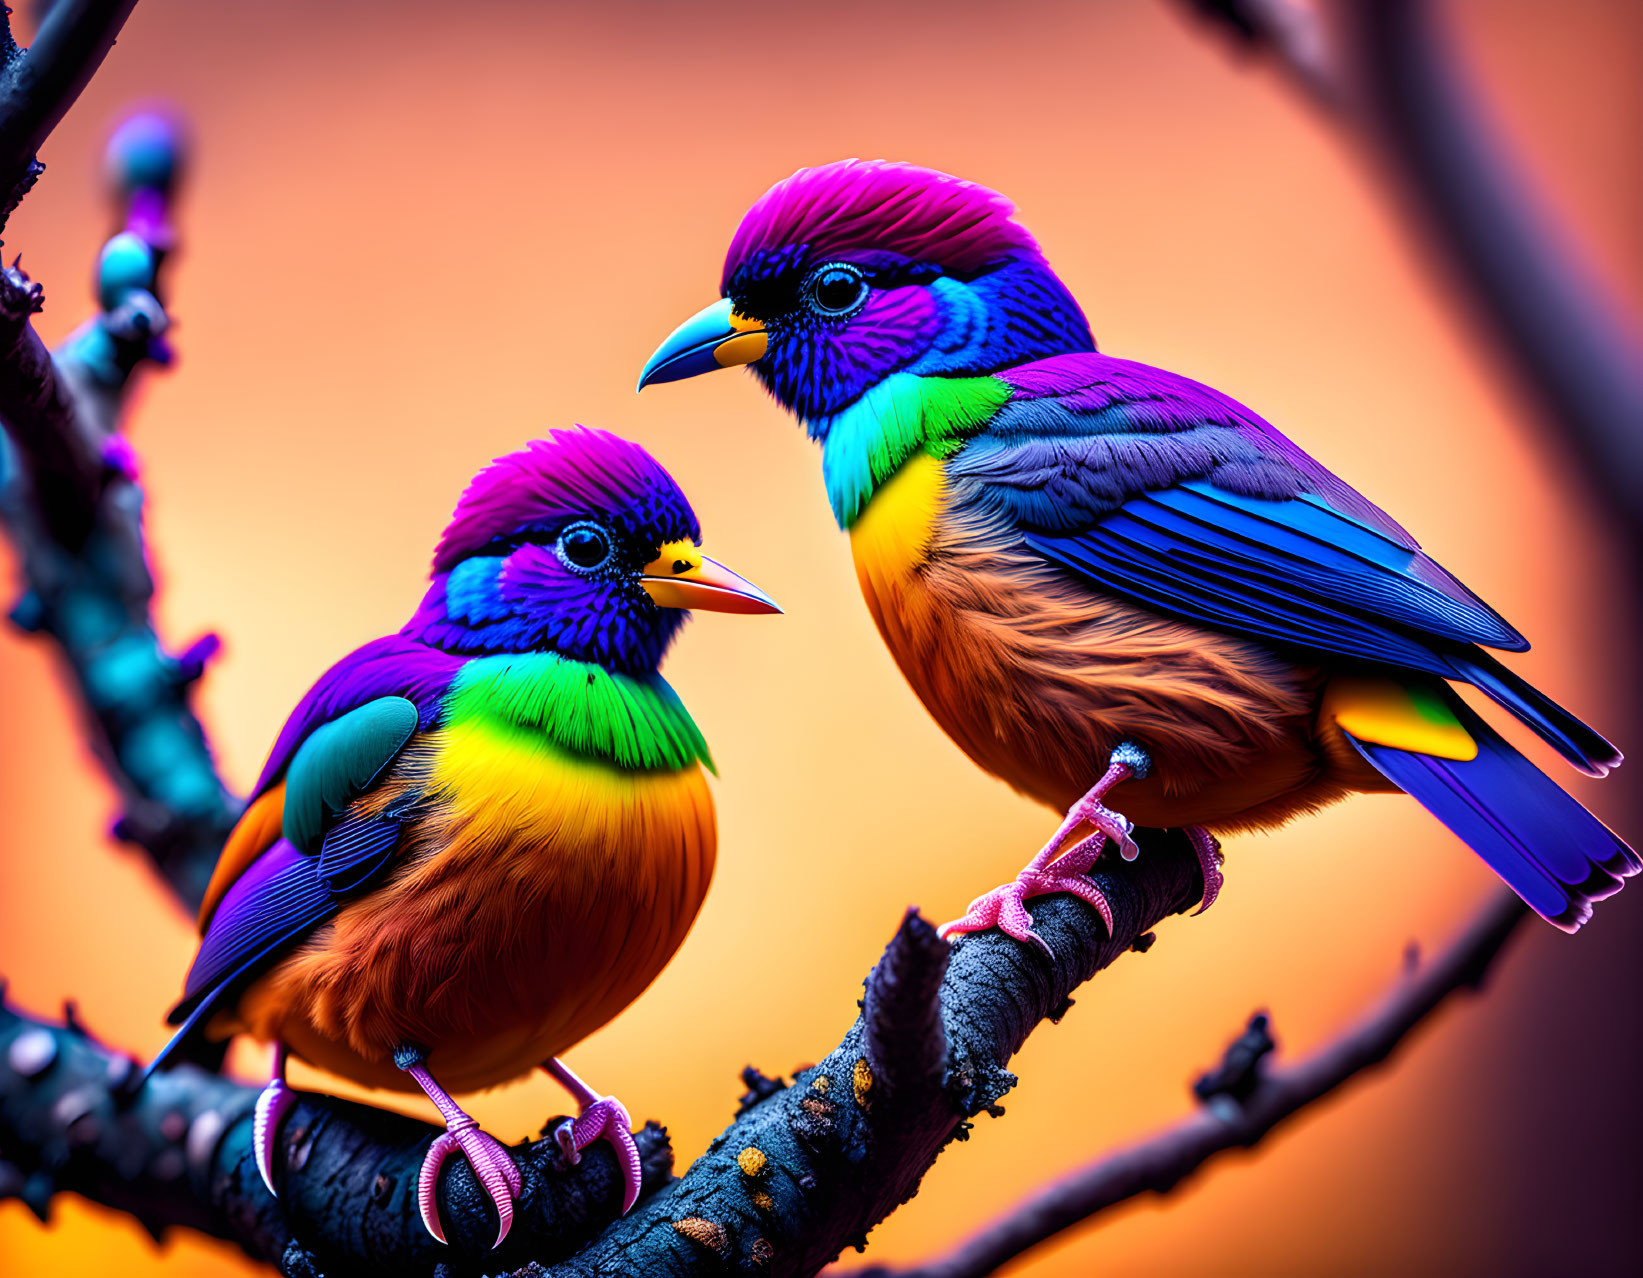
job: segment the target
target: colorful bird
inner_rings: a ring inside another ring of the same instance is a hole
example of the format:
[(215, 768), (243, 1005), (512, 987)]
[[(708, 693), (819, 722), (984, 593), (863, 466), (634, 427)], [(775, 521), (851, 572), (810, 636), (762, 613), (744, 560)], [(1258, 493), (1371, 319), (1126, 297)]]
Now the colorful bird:
[(736, 231), (723, 268), (722, 298), (676, 329), (646, 364), (639, 387), (745, 363), (822, 447), (824, 484), (838, 525), (848, 531), (865, 601), (901, 670), (940, 725), (982, 767), (1067, 816), (1053, 838), (1013, 882), (976, 900), (950, 933), (992, 927), (1035, 941), (1024, 900), (1048, 892), (1073, 892), (1112, 918), (1088, 871), (1109, 840), (1133, 858), (1132, 823), (1186, 828), (1200, 857), (1206, 909), (1222, 884), (1217, 833), (1273, 826), (1355, 792), (1406, 790), (1476, 850), (1538, 913), (1570, 932), (1643, 864), (1631, 849), (1501, 738), (1449, 686), (1470, 683), (1529, 726), (1581, 771), (1600, 776), (1621, 759), (1609, 743), (1483, 650), (1525, 650), (1522, 635), (1430, 558), (1393, 520), (1233, 398), (1174, 373), (1098, 353), (1082, 310), (1000, 194), (911, 164), (850, 160), (797, 172), (757, 200)]
[(555, 1133), (571, 1163), (596, 1138), (612, 1141), (625, 1171), (625, 1212), (639, 1192), (639, 1159), (625, 1108), (588, 1087), (556, 1058), (622, 1010), (659, 974), (683, 940), (708, 890), (716, 848), (708, 746), (657, 666), (691, 608), (740, 613), (778, 613), (768, 595), (699, 552), (700, 524), (674, 480), (643, 448), (608, 433), (579, 428), (555, 433), (485, 467), (464, 492), (434, 556), (431, 586), (406, 627), (359, 648), (325, 672), (284, 724), (241, 820), (225, 845), (199, 915), (203, 941), (171, 1023), (182, 1025), (150, 1071), (189, 1036), (246, 1033), (275, 1044), (275, 1071), (255, 1110), (255, 1158), (271, 1193), (276, 1128), (294, 1098), (284, 1080), (286, 1052), (366, 1085), (425, 1092), (448, 1124), (423, 1161), (418, 1196), (423, 1223), (443, 1243), (436, 1189), (441, 1165), (458, 1150), (469, 1160), (499, 1212), (498, 1245), (509, 1231), (521, 1180), (506, 1150), (459, 1108), (449, 1093), (490, 1088), (541, 1066), (574, 1095), (581, 1113)]

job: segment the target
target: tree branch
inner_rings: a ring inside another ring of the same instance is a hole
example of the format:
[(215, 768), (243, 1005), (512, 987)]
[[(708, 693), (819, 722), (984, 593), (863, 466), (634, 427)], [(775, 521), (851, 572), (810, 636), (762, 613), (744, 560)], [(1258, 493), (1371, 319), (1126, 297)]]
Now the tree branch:
[[(442, 1261), (474, 1268), (486, 1256), (496, 1228), (487, 1197), (463, 1159), (448, 1163), (440, 1185), (452, 1246), (444, 1249), (423, 1229), (416, 1204), (417, 1171), (436, 1128), (397, 1113), (304, 1093), (281, 1127), (283, 1157), (276, 1162), (280, 1199), (269, 1196), (256, 1169), (251, 1144), (251, 1115), (258, 1090), (187, 1065), (153, 1077), (134, 1095), (125, 1086), (137, 1071), (133, 1062), (95, 1042), (75, 1021), (52, 1026), (0, 1005), (0, 1197), (18, 1196), (45, 1221), (53, 1194), (68, 1191), (131, 1214), (156, 1237), (179, 1225), (237, 1242), (253, 1259), (279, 1263), (288, 1273), (317, 1261), (301, 1240), (313, 1238), (331, 1272), (358, 1275), (432, 1274)], [(557, 1142), (550, 1138), (528, 1142), (516, 1151), (525, 1184), (506, 1253), (552, 1261), (586, 1244), (618, 1214), (623, 1190), (615, 1156), (603, 1145), (586, 1153), (576, 1168), (564, 1167)], [(672, 1151), (664, 1131), (651, 1124), (637, 1135), (647, 1192), (671, 1179)]]
[(1500, 891), (1436, 963), (1412, 969), (1379, 1007), (1299, 1064), (1267, 1073), (1261, 1066), (1273, 1043), (1263, 1014), (1229, 1048), (1222, 1066), (1194, 1088), (1204, 1106), (1193, 1116), (1135, 1146), (1104, 1156), (1023, 1202), (940, 1260), (900, 1271), (876, 1267), (858, 1278), (981, 1278), (1056, 1235), (1142, 1194), (1169, 1194), (1210, 1160), (1229, 1150), (1253, 1148), (1282, 1123), (1370, 1069), (1387, 1061), (1417, 1027), (1456, 994), (1480, 989), (1490, 969), (1529, 912), (1515, 894)]
[(82, 91), (114, 43), (137, 0), (56, 0), (45, 12), (32, 47), (20, 50), (11, 35), (9, 9), (0, 15), (0, 167), (0, 232), (15, 207), (44, 170), (35, 153)]
[(916, 1101), (941, 1086), (948, 1055), (947, 1042), (941, 1015), (941, 984), (948, 968), (950, 948), (914, 908), (909, 910), (883, 957), (868, 978), (862, 1013), (866, 1076), (883, 1102)]
[(92, 1041), (79, 1026), (52, 1027), (7, 1009), (0, 1014), (0, 1192), (18, 1196), (43, 1215), (52, 1194), (64, 1189), (131, 1213), (155, 1233), (179, 1224), (237, 1242), (253, 1258), (279, 1261), (287, 1272), (375, 1275), (518, 1273), (696, 1275), (743, 1263), (770, 1274), (812, 1275), (912, 1195), (940, 1151), (980, 1113), (1002, 1114), (998, 1101), (1016, 1082), (1004, 1066), (1038, 1023), (1065, 1010), (1069, 992), (1124, 952), (1161, 919), (1194, 906), (1202, 889), (1193, 853), (1179, 833), (1143, 832), (1140, 861), (1103, 863), (1095, 877), (1114, 907), (1115, 935), (1109, 939), (1095, 911), (1068, 896), (1034, 901), (1035, 922), (1056, 953), (1053, 961), (996, 933), (967, 937), (949, 948), (915, 912), (908, 915), (867, 984), (868, 1016), (903, 999), (910, 1016), (901, 1028), (856, 1022), (831, 1054), (785, 1087), (762, 1079), (730, 1125), (682, 1179), (670, 1182), (671, 1152), (662, 1129), (649, 1124), (640, 1138), (649, 1196), (629, 1217), (615, 1220), (621, 1193), (614, 1157), (601, 1147), (567, 1170), (551, 1137), (516, 1149), (525, 1183), (514, 1228), (500, 1252), (487, 1250), (496, 1230), (488, 1200), (461, 1159), (448, 1163), (441, 1189), (452, 1247), (442, 1249), (422, 1231), (414, 1199), (417, 1168), (435, 1129), (397, 1114), (307, 1093), (280, 1130), (281, 1198), (270, 1199), (252, 1163), (249, 1114), (257, 1091), (187, 1066), (156, 1076), (134, 1097), (121, 1090), (135, 1066)]
[[(1072, 897), (1058, 896), (1033, 901), (1034, 924), (1054, 950), (1053, 962), (995, 932), (964, 937), (954, 945), (940, 987), (941, 1029), (946, 1046), (942, 1085), (920, 1093), (895, 1073), (903, 1063), (923, 1061), (933, 1035), (915, 1019), (893, 1049), (880, 1028), (870, 1033), (860, 1018), (823, 1062), (798, 1074), (791, 1086), (754, 1101), (677, 1183), (660, 1194), (645, 1210), (613, 1225), (592, 1247), (552, 1271), (555, 1276), (636, 1273), (666, 1278), (740, 1268), (776, 1275), (812, 1275), (847, 1246), (864, 1247), (867, 1231), (915, 1193), (920, 1180), (949, 1140), (965, 1137), (975, 1115), (1003, 1113), (997, 1102), (1017, 1081), (1004, 1067), (1036, 1025), (1065, 1011), (1070, 992), (1136, 944), (1159, 920), (1195, 906), (1203, 889), (1195, 857), (1180, 832), (1145, 831), (1139, 861), (1104, 858), (1093, 876), (1114, 907), (1114, 936), (1108, 938), (1096, 912)], [(890, 987), (922, 990), (946, 948), (914, 914), (906, 920), (868, 984), (867, 1016), (886, 1005)], [(881, 1093), (874, 1054), (898, 1081), (897, 1091)]]

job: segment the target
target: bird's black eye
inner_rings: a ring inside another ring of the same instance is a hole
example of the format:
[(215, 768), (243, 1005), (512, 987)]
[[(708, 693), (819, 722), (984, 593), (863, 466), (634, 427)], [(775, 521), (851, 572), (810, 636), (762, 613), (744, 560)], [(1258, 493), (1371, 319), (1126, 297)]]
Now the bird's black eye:
[(808, 292), (814, 308), (823, 315), (834, 317), (847, 314), (858, 308), (866, 298), (868, 286), (862, 272), (852, 265), (840, 263), (822, 267), (812, 278)]
[(578, 572), (593, 571), (605, 565), (612, 555), (612, 543), (609, 533), (599, 525), (587, 522), (579, 522), (568, 527), (561, 533), (557, 545), (558, 555), (567, 566)]

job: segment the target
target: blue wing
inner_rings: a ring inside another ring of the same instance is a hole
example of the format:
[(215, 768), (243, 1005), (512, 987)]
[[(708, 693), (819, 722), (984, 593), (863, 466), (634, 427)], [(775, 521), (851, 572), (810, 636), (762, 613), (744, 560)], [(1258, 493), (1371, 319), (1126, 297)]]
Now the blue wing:
[(1282, 500), (1250, 498), (1224, 491), (1208, 481), (1194, 480), (1170, 489), (1139, 494), (1091, 526), (1072, 535), (1027, 535), (1028, 543), (1042, 554), (1176, 615), (1252, 633), (1297, 646), (1448, 675), (1454, 673), (1433, 641), (1442, 640), (1520, 650), (1528, 647), (1521, 636), (1484, 604), (1434, 583), (1433, 564), (1419, 550), (1406, 548), (1328, 507), (1311, 493)]
[(1011, 370), (1029, 394), (1001, 411), (992, 428), (949, 465), (955, 483), (978, 503), (1012, 522), (1032, 550), (1108, 591), (1167, 615), (1266, 640), (1311, 655), (1329, 654), (1473, 683), (1515, 713), (1583, 770), (1601, 772), (1619, 759), (1610, 743), (1484, 653), (1482, 646), (1521, 651), (1529, 645), (1514, 628), (1420, 550), (1407, 533), (1240, 404), (1184, 378), (1103, 356), (1068, 356), (1051, 362), (1053, 374)]
[(361, 888), (368, 885), (388, 864), (399, 839), (401, 824), (399, 816), (348, 817), (334, 826), (324, 838), (317, 857), (306, 854), (282, 837), (231, 887), (211, 922), (186, 982), (184, 1000), (171, 1012), (171, 1024), (183, 1023), (198, 1006), (330, 918)]

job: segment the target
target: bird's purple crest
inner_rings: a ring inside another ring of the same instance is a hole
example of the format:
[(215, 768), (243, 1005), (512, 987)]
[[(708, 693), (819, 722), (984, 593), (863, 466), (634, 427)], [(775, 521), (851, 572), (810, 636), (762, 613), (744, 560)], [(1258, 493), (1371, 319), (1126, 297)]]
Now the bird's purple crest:
[(858, 254), (889, 255), (938, 268), (958, 278), (970, 278), (995, 262), (1014, 256), (1040, 255), (1034, 237), (1014, 218), (1015, 207), (1006, 197), (976, 183), (909, 163), (852, 158), (799, 171), (770, 188), (748, 211), (735, 234), (726, 256), (722, 285), (728, 295), (737, 281), (778, 255), (789, 265), (814, 265), (834, 257), (854, 258)]
[(433, 572), (447, 572), (461, 560), (530, 531), (546, 531), (579, 518), (614, 518), (631, 528), (654, 527), (663, 541), (701, 538), (700, 525), (685, 495), (671, 476), (643, 447), (609, 432), (580, 426), (556, 431), (498, 459), (480, 471), (465, 489), (434, 555)]
[(643, 588), (642, 571), (664, 545), (700, 542), (700, 523), (676, 482), (643, 447), (607, 432), (581, 427), (559, 430), (489, 464), (468, 484), (434, 555), (431, 587), (404, 634), (446, 652), (473, 654), (546, 650), (627, 673), (653, 672), (686, 616), (680, 608), (659, 607)]

